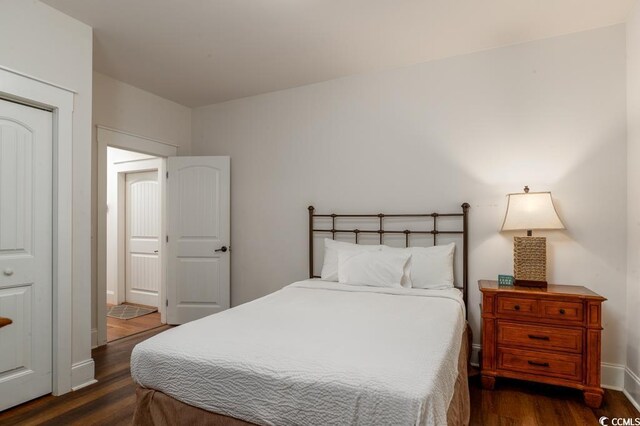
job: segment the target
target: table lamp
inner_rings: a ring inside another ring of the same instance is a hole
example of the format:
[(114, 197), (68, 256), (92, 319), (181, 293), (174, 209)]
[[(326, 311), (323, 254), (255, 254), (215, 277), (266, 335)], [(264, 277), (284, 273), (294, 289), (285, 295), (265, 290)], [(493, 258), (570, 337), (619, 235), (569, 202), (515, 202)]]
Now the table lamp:
[(514, 285), (547, 288), (546, 273), (546, 237), (532, 237), (532, 230), (549, 230), (566, 229), (557, 213), (550, 192), (530, 192), (529, 187), (525, 185), (523, 193), (516, 193), (508, 194), (508, 202), (504, 220), (501, 231), (527, 231), (527, 237), (514, 236)]

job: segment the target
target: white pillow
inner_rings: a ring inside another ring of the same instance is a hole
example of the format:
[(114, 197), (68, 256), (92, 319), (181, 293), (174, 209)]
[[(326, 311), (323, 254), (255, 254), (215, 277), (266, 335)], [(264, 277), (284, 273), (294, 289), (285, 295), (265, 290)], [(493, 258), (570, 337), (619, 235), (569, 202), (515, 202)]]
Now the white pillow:
[(347, 250), (338, 250), (338, 270), (339, 282), (343, 284), (372, 286), (379, 287), (401, 287), (401, 280), (404, 272), (404, 268), (412, 255), (407, 252), (401, 253), (399, 252), (393, 253), (385, 251), (359, 251)]
[(453, 265), (454, 259), (455, 243), (449, 243), (451, 244), (428, 247), (393, 248), (387, 246), (383, 246), (382, 250), (388, 252), (405, 253), (410, 253), (411, 257), (405, 269), (402, 281), (404, 286), (409, 286), (414, 288), (435, 289), (444, 289), (454, 287), (454, 276)]
[(345, 242), (337, 241), (326, 238), (324, 241), (325, 247), (323, 265), (321, 273), (321, 280), (338, 282), (338, 250), (351, 250), (356, 252), (379, 251), (382, 249), (382, 245), (361, 245)]

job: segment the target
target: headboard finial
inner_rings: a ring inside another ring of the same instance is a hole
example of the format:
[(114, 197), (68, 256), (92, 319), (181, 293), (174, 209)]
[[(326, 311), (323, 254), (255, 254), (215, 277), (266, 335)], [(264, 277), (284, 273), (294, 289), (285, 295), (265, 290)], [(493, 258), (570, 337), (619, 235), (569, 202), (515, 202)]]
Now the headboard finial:
[(309, 211), (313, 211), (315, 210), (314, 206), (311, 206), (311, 204), (308, 208)]
[(464, 212), (465, 210), (465, 212), (469, 210), (470, 206), (470, 204), (466, 202), (461, 205), (461, 206), (463, 210)]

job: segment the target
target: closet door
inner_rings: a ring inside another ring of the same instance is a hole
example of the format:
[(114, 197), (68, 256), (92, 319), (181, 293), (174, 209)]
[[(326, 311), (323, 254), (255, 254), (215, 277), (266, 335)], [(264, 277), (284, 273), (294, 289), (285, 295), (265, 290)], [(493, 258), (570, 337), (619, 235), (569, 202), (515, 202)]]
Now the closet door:
[(18, 104), (0, 100), (0, 411), (51, 392), (52, 388), (52, 113)]

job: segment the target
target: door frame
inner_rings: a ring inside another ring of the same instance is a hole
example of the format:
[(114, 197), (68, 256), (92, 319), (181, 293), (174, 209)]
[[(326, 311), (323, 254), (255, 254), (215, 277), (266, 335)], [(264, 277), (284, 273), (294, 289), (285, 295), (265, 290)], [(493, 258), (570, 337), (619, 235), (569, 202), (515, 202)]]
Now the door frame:
[[(118, 184), (118, 208), (117, 215), (118, 227), (117, 232), (118, 236), (117, 265), (117, 281), (114, 296), (117, 302), (126, 301), (126, 257), (128, 254), (126, 250), (126, 175), (130, 173), (150, 172), (157, 171), (158, 187), (161, 209), (165, 205), (166, 189), (166, 179), (161, 179), (166, 172), (166, 160), (162, 158), (155, 158), (153, 159), (146, 159), (129, 161), (116, 168), (118, 176), (117, 180)], [(163, 210), (160, 213), (160, 232), (159, 241), (160, 249), (159, 261), (161, 269), (161, 281), (159, 286), (158, 305), (158, 309), (161, 315), (161, 322), (165, 324), (164, 318), (166, 308), (159, 302), (166, 299), (162, 278), (164, 274), (166, 258), (165, 250), (162, 249), (165, 245), (162, 240), (162, 235), (166, 235), (166, 228), (163, 222), (165, 216)]]
[[(163, 158), (176, 156), (178, 146), (169, 142), (159, 140), (96, 124), (97, 142), (97, 181), (98, 185), (97, 192), (98, 213), (97, 224), (97, 285), (96, 289), (97, 311), (97, 327), (95, 340), (93, 346), (101, 346), (107, 344), (106, 297), (107, 286), (106, 281), (107, 267), (106, 263), (107, 247), (107, 209), (104, 203), (107, 198), (107, 147), (113, 147)], [(160, 179), (161, 188), (161, 230), (166, 234), (166, 219), (165, 192), (166, 179)], [(161, 237), (161, 264), (166, 266), (166, 242)], [(161, 272), (161, 293), (166, 294), (166, 270)], [(166, 311), (161, 301), (161, 322), (166, 322)], [(162, 161), (162, 170), (160, 170), (160, 177), (166, 174), (166, 161)]]
[(72, 391), (72, 317), (73, 311), (72, 288), (72, 202), (73, 107), (75, 91), (5, 67), (0, 67), (0, 98), (51, 111), (53, 120), (53, 187), (52, 210), (53, 218), (52, 287), (52, 394), (59, 395)]

